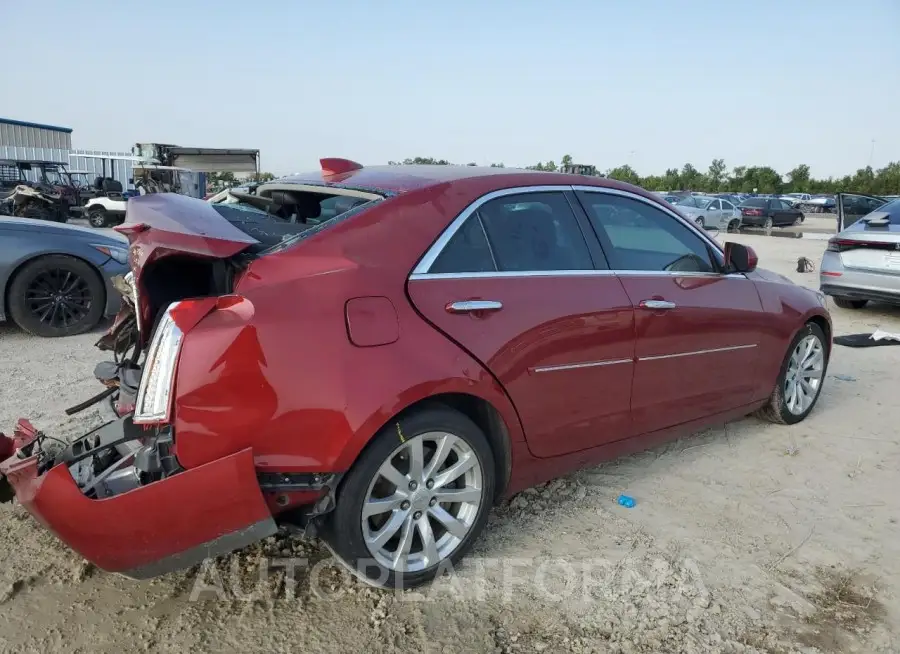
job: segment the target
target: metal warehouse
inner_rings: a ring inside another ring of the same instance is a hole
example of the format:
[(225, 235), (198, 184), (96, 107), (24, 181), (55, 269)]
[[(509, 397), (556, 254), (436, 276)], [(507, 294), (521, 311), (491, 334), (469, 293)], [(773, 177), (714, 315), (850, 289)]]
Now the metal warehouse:
[(69, 159), (69, 152), (71, 148), (71, 128), (0, 118), (0, 159), (21, 159), (54, 161), (67, 163)]
[[(71, 140), (72, 128), (9, 119), (0, 117), (0, 159), (37, 160), (60, 162), (68, 165), (71, 171), (88, 172), (91, 178), (98, 176), (112, 176), (126, 187), (130, 185), (128, 181), (132, 176), (131, 152), (123, 152), (88, 150), (73, 150)], [(27, 171), (26, 176), (31, 177), (31, 173)]]

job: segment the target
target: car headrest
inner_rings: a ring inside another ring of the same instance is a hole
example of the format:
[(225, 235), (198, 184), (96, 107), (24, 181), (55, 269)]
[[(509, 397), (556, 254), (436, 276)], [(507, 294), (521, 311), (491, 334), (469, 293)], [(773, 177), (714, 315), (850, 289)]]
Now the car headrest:
[(339, 215), (368, 202), (368, 200), (362, 198), (347, 196), (341, 196), (335, 202), (334, 207), (335, 215)]

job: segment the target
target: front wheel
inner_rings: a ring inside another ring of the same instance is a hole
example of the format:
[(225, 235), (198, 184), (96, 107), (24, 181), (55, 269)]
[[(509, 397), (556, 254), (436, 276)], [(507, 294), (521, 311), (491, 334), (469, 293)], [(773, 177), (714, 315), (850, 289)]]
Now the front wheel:
[(381, 587), (410, 588), (426, 583), (460, 559), (470, 548), (485, 525), (494, 494), (494, 458), (485, 435), (468, 417), (442, 405), (436, 405), (390, 422), (376, 435), (345, 478), (324, 535), (331, 549), (353, 573), (372, 585)]
[(813, 323), (807, 323), (792, 340), (782, 365), (776, 385), (767, 404), (756, 413), (760, 418), (779, 424), (796, 424), (807, 417), (815, 405), (821, 392), (827, 368), (829, 354), (824, 333), (820, 327)]

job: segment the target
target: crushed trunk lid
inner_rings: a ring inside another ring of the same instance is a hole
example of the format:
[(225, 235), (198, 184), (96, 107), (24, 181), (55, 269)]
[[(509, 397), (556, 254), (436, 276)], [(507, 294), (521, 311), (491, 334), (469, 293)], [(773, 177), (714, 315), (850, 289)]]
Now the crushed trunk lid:
[(147, 308), (139, 300), (146, 289), (144, 269), (162, 259), (177, 255), (212, 260), (229, 259), (249, 249), (261, 245), (259, 241), (233, 225), (211, 205), (202, 200), (172, 193), (145, 195), (130, 199), (127, 206), (125, 222), (114, 229), (126, 236), (130, 243), (130, 264), (133, 274), (134, 304), (138, 309), (138, 323), (145, 335), (149, 332), (145, 328), (152, 319)]

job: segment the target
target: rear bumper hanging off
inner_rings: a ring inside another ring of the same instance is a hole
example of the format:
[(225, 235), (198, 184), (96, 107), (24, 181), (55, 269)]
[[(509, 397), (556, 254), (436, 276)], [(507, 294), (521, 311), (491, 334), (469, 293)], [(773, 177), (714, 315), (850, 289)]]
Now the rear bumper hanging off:
[[(77, 485), (66, 464), (58, 464), (39, 475), (37, 454), (23, 458), (15, 453), (0, 464), (0, 473), (6, 476), (20, 503), (61, 540), (86, 559), (104, 570), (142, 579), (191, 566), (202, 561), (243, 547), (275, 533), (277, 527), (260, 487), (250, 448), (111, 497), (96, 499), (88, 498)], [(34, 440), (37, 433), (26, 421), (22, 421), (12, 441)], [(127, 417), (106, 426), (105, 430), (120, 430), (124, 439)], [(10, 439), (3, 437), (1, 446)]]

